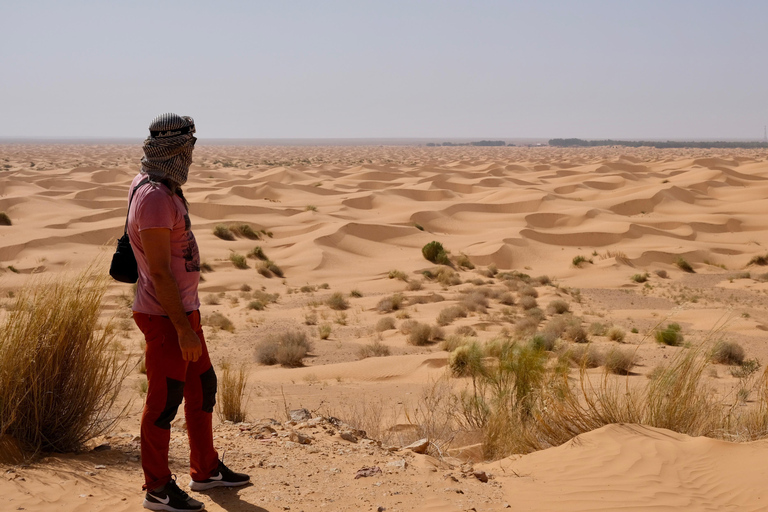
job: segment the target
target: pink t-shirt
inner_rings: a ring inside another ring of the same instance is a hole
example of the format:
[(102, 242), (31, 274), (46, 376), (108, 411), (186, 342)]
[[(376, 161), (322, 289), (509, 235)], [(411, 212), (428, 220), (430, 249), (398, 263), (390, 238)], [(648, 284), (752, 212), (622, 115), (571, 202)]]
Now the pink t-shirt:
[[(159, 302), (150, 276), (146, 257), (139, 233), (145, 229), (164, 228), (170, 230), (171, 258), (171, 270), (178, 285), (182, 303), (186, 312), (199, 309), (198, 285), (200, 276), (200, 259), (197, 243), (192, 232), (188, 213), (181, 199), (174, 194), (163, 184), (147, 183), (138, 189), (134, 195), (128, 215), (128, 233), (138, 266), (139, 276), (136, 296), (132, 310), (153, 315), (162, 315), (166, 314)], [(140, 174), (134, 178), (129, 191), (129, 196), (134, 187), (147, 176)]]

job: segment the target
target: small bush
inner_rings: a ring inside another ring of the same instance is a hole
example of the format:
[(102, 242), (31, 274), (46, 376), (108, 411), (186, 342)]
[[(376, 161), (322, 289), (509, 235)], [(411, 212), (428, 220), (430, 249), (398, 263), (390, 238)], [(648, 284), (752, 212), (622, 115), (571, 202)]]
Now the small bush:
[(525, 310), (529, 310), (538, 307), (538, 304), (535, 298), (530, 296), (523, 296), (520, 300), (520, 306)]
[(757, 358), (745, 360), (737, 367), (731, 369), (731, 374), (735, 377), (741, 379), (745, 379), (749, 377), (758, 371), (761, 365), (758, 359)]
[(280, 278), (284, 277), (284, 274), (282, 269), (276, 264), (270, 260), (267, 260), (263, 263), (266, 263), (267, 269), (273, 274)]
[(738, 343), (734, 342), (720, 341), (714, 348), (711, 359), (714, 363), (732, 365), (741, 365), (745, 359), (745, 351)]
[(433, 263), (440, 264), (450, 264), (447, 253), (441, 243), (436, 241), (433, 241), (423, 246), (422, 251), (424, 258)]
[(334, 292), (326, 301), (326, 303), (331, 309), (340, 311), (345, 310), (349, 308), (349, 303), (344, 297), (341, 292)]
[(546, 351), (550, 352), (554, 350), (556, 343), (557, 337), (546, 333), (542, 333), (532, 336), (530, 343), (531, 347), (537, 350), (542, 351)]
[(462, 307), (464, 307), (468, 312), (486, 313), (489, 303), (487, 297), (483, 293), (473, 292), (464, 297), (461, 302)]
[(446, 339), (441, 342), (440, 348), (445, 351), (449, 352), (453, 352), (457, 348), (463, 345), (469, 344), (475, 341), (467, 337), (456, 334), (450, 336)]
[(551, 315), (554, 314), (562, 314), (566, 313), (570, 311), (568, 303), (566, 301), (559, 299), (551, 301), (547, 307), (547, 313)]
[(467, 337), (473, 337), (477, 336), (477, 334), (475, 330), (470, 326), (464, 325), (466, 326), (461, 326), (456, 329), (455, 332), (456, 335)]
[(585, 257), (586, 256), (580, 255), (578, 255), (573, 258), (572, 263), (573, 266), (579, 268), (585, 263), (592, 263), (592, 260)]
[(383, 332), (389, 330), (395, 329), (395, 320), (391, 317), (383, 317), (378, 320), (375, 329), (378, 332)]
[(233, 323), (226, 316), (218, 312), (214, 312), (209, 315), (203, 316), (203, 325), (207, 325), (218, 329), (223, 330), (230, 332), (234, 332), (235, 328)]
[(252, 229), (250, 225), (246, 224), (234, 224), (229, 226), (229, 230), (234, 234), (241, 237), (253, 240), (257, 240), (261, 238), (258, 232), (256, 232)]
[(612, 326), (607, 332), (607, 336), (609, 340), (618, 342), (620, 343), (624, 341), (626, 335), (623, 329), (616, 326)]
[(306, 314), (305, 313), (305, 318), (304, 323), (307, 325), (316, 325), (318, 321), (318, 317), (316, 313), (314, 312), (310, 312)]
[(258, 362), (262, 364), (269, 365), (279, 364), (288, 367), (296, 367), (303, 366), (303, 359), (311, 349), (311, 345), (304, 331), (290, 330), (269, 337), (259, 343), (256, 348), (256, 357)]
[(484, 354), (480, 346), (476, 341), (471, 343), (458, 346), (450, 355), (448, 364), (452, 375), (456, 377), (461, 377), (475, 375), (482, 371)]
[(462, 305), (455, 305), (442, 309), (438, 315), (437, 320), (438, 325), (444, 326), (449, 324), (453, 322), (456, 318), (465, 318), (468, 314), (467, 309)]
[(588, 332), (592, 335), (597, 336), (604, 336), (607, 334), (608, 328), (604, 323), (600, 322), (594, 322), (590, 324)]
[(501, 294), (498, 299), (500, 303), (504, 305), (511, 306), (515, 304), (515, 300), (514, 296), (515, 295), (510, 292), (506, 292), (502, 294)]
[(258, 300), (253, 300), (248, 303), (247, 308), (251, 310), (255, 310), (260, 311), (264, 310), (266, 306), (262, 301)]
[(332, 327), (331, 325), (326, 323), (327, 324), (323, 324), (318, 327), (318, 336), (319, 338), (324, 340), (328, 339), (332, 331)]
[(318, 211), (317, 206), (313, 205), (308, 205), (305, 207), (305, 211), (311, 211), (316, 212)]
[(363, 293), (356, 289), (354, 289), (350, 291), (350, 297), (356, 298), (360, 298), (363, 297)]
[(237, 371), (232, 370), (231, 365), (225, 362), (221, 364), (221, 371), (218, 380), (218, 387), (216, 405), (218, 418), (222, 421), (231, 421), (235, 423), (243, 422), (246, 420), (245, 407), (245, 393), (247, 382), (247, 374), (245, 365), (240, 365)]
[(748, 264), (749, 265), (756, 265), (763, 266), (768, 265), (768, 255), (759, 255), (752, 258), (751, 258)]
[(529, 285), (525, 285), (518, 290), (519, 297), (527, 297), (538, 298), (539, 295), (537, 290), (533, 287)]
[(645, 272), (647, 273), (639, 274), (635, 274), (630, 278), (633, 282), (640, 283), (646, 283), (649, 277), (649, 273)]
[(529, 336), (535, 333), (539, 323), (538, 319), (530, 317), (525, 317), (516, 321), (514, 327), (515, 333), (522, 337), (523, 336)]
[(668, 272), (667, 274), (666, 270), (661, 269), (658, 269), (653, 272), (657, 275), (657, 276), (664, 279), (668, 278)]
[(371, 357), (385, 357), (391, 354), (390, 348), (386, 345), (382, 343), (378, 340), (374, 340), (373, 342), (366, 345), (362, 347), (358, 350), (358, 355), (360, 359)]
[(8, 216), (6, 212), (0, 212), (0, 225), (9, 226), (13, 225), (12, 224), (10, 217)]
[(268, 258), (265, 254), (261, 246), (255, 246), (249, 253), (248, 251), (247, 257), (253, 259), (257, 259), (266, 261)]
[(10, 436), (31, 452), (47, 451), (70, 452), (83, 448), (85, 442), (109, 430), (123, 413), (112, 411), (124, 378), (133, 367), (128, 365), (134, 358), (126, 358), (115, 350), (113, 328), (97, 329), (103, 299), (111, 281), (104, 269), (95, 265), (75, 277), (69, 276), (33, 281), (17, 293), (13, 303), (0, 322), (0, 439)]
[(595, 368), (601, 366), (603, 363), (603, 355), (589, 343), (588, 345), (580, 346), (572, 348), (568, 353), (569, 358), (576, 364), (588, 368)]
[(222, 224), (219, 224), (214, 227), (213, 234), (222, 240), (231, 241), (235, 240), (235, 237), (228, 227)]
[(233, 252), (229, 256), (230, 260), (236, 268), (241, 269), (247, 269), (248, 267), (246, 260), (246, 256)]
[(589, 339), (586, 330), (579, 324), (576, 323), (569, 325), (563, 333), (565, 338), (566, 339), (575, 343), (588, 343)]
[(251, 286), (246, 283), (245, 283), (241, 285), (240, 290), (240, 291), (245, 292), (249, 292), (252, 290)]
[(680, 257), (679, 256), (675, 263), (677, 267), (684, 271), (684, 272), (693, 273), (695, 272), (693, 268), (684, 258)]
[(421, 281), (419, 280), (416, 280), (412, 281), (408, 281), (408, 283), (406, 289), (409, 291), (417, 291), (421, 290), (423, 286)]
[(608, 372), (619, 375), (628, 375), (635, 365), (635, 357), (634, 352), (625, 350), (614, 349), (609, 352), (605, 359), (605, 367)]
[(214, 270), (212, 266), (209, 263), (205, 262), (201, 262), (200, 267), (201, 274), (202, 273), (206, 273), (213, 272)]
[(657, 329), (654, 333), (654, 337), (657, 342), (670, 346), (678, 346), (682, 344), (684, 340), (680, 325), (676, 323), (669, 323), (665, 329)]
[(427, 324), (416, 322), (412, 326), (407, 338), (407, 342), (412, 345), (419, 346), (423, 346), (429, 344), (432, 339), (433, 332), (432, 327)]
[(388, 273), (388, 278), (391, 279), (398, 279), (407, 282), (409, 278), (408, 277), (406, 273), (399, 270), (390, 270)]
[(383, 313), (387, 313), (398, 310), (402, 308), (404, 303), (405, 297), (402, 293), (396, 293), (391, 296), (386, 298), (381, 299), (377, 304), (377, 310)]
[(475, 267), (471, 262), (468, 256), (464, 253), (460, 253), (456, 260), (456, 265), (461, 268), (465, 268), (471, 270), (475, 268)]

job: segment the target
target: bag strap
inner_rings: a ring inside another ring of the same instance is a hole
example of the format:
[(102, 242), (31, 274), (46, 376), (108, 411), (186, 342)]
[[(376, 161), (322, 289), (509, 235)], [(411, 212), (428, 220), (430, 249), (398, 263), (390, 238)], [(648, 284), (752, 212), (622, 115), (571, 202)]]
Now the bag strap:
[(151, 180), (147, 177), (140, 181), (133, 189), (130, 195), (129, 200), (128, 207), (128, 211), (126, 215), (126, 220), (124, 230), (124, 235), (128, 234), (127, 233), (128, 215), (129, 215), (131, 203), (134, 195), (139, 188), (146, 184)]

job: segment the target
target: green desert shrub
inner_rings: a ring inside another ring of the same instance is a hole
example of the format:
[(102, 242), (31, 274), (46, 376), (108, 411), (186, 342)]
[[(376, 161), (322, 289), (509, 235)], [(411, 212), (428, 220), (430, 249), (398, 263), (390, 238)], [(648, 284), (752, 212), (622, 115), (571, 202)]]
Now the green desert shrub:
[(230, 228), (222, 224), (219, 224), (214, 227), (213, 232), (214, 235), (222, 240), (231, 241), (235, 240), (235, 235), (231, 232)]
[(678, 346), (682, 344), (684, 340), (681, 327), (678, 323), (669, 323), (665, 329), (657, 328), (654, 332), (654, 338), (659, 343), (670, 346)]
[(592, 260), (585, 257), (586, 256), (580, 255), (578, 255), (573, 258), (572, 263), (573, 266), (579, 268), (584, 264), (587, 263), (592, 263)]
[(247, 269), (248, 267), (246, 260), (246, 257), (242, 255), (235, 252), (231, 252), (229, 256), (230, 260), (236, 268), (241, 269)]
[(423, 246), (422, 251), (424, 258), (433, 263), (447, 265), (451, 265), (446, 251), (441, 243), (436, 241), (433, 241)]
[(296, 367), (303, 366), (303, 360), (312, 348), (305, 332), (297, 330), (289, 330), (278, 334), (274, 334), (269, 336), (257, 344), (256, 351), (256, 358), (259, 363), (266, 365), (273, 365), (278, 364), (288, 367)]
[(229, 226), (229, 230), (235, 235), (241, 237), (253, 240), (257, 240), (260, 239), (260, 234), (252, 229), (250, 225), (242, 223), (244, 224), (233, 224)]
[(477, 342), (471, 342), (459, 345), (450, 354), (448, 365), (452, 375), (456, 377), (462, 377), (475, 375), (479, 375), (483, 369), (483, 361), (484, 357), (483, 350)]
[(645, 272), (646, 273), (639, 274), (635, 274), (630, 278), (633, 282), (640, 283), (646, 283), (649, 277), (649, 273)]
[(257, 246), (252, 249), (252, 250), (248, 252), (247, 257), (253, 259), (257, 259), (266, 261), (268, 258), (265, 254), (261, 246)]
[(678, 257), (675, 263), (677, 267), (684, 271), (689, 273), (693, 273), (695, 272), (693, 268), (684, 258), (680, 257)]

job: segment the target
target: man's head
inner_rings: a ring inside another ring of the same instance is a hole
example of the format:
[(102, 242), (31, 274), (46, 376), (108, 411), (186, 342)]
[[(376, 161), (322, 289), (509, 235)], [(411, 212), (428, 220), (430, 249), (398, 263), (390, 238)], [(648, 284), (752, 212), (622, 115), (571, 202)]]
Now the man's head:
[(150, 135), (143, 144), (144, 156), (141, 161), (142, 165), (142, 172), (159, 180), (167, 179), (180, 186), (186, 183), (190, 166), (192, 162), (192, 152), (196, 139), (193, 135), (195, 131), (194, 120), (188, 116), (181, 116), (171, 113), (165, 113), (156, 117), (149, 126)]

